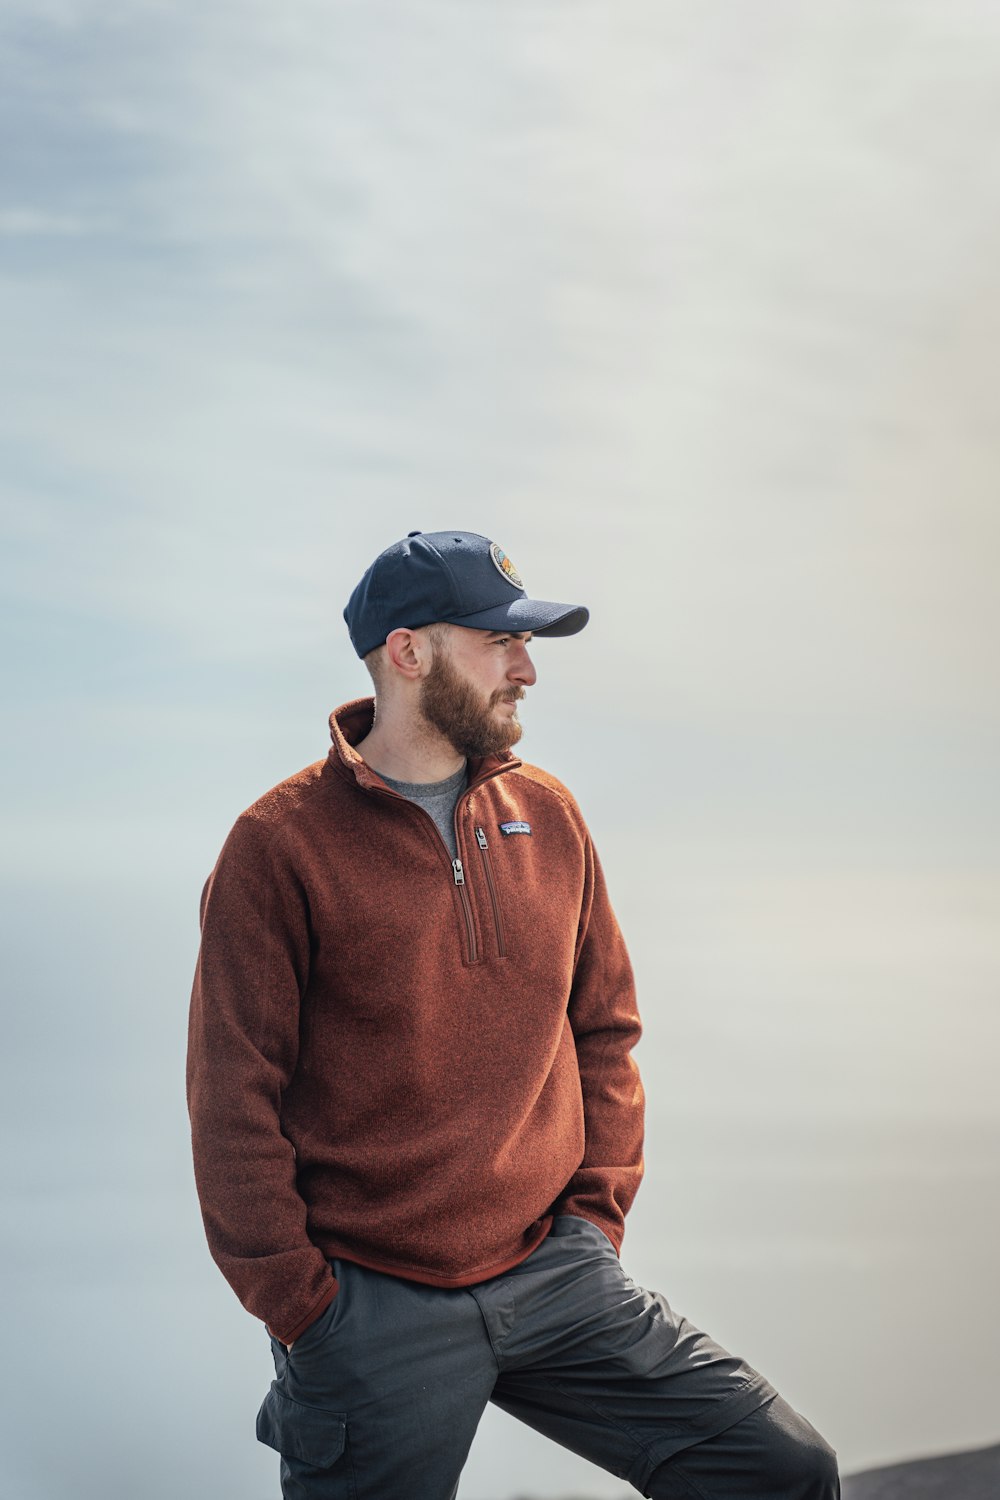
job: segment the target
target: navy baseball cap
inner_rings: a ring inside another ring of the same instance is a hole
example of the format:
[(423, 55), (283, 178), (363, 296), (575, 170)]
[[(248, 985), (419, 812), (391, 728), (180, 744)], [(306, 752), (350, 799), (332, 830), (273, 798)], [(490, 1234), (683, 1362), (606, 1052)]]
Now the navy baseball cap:
[(375, 559), (353, 591), (343, 612), (353, 645), (360, 658), (384, 643), (389, 633), (396, 628), (416, 628), (440, 621), (488, 631), (508, 631), (567, 637), (583, 629), (590, 615), (584, 606), (528, 599), (520, 576), (507, 554), (494, 542), (481, 535), (460, 531), (414, 532), (387, 548)]

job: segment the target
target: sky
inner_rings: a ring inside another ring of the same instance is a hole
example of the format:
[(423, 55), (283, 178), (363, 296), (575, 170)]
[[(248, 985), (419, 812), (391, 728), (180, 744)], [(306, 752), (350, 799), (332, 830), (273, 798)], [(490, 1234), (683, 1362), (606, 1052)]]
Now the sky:
[[(406, 531), (459, 526), (497, 539), (537, 597), (587, 603), (592, 621), (578, 638), (537, 642), (522, 752), (568, 783), (589, 818), (636, 969), (646, 1033), (638, 1054), (650, 1096), (646, 1178), (624, 1242), (627, 1268), (764, 1371), (837, 1447), (844, 1469), (997, 1441), (996, 1317), (1000, 875), (997, 341), (1000, 336), (1000, 16), (989, 0), (845, 0), (839, 4), (673, 0), (259, 4), (8, 0), (0, 17), (0, 490), (5, 762), (2, 848), (5, 1005), (2, 1249), (12, 1347), (0, 1500), (263, 1499), (277, 1492), (275, 1456), (254, 1442), (253, 1418), (271, 1375), (266, 1338), (210, 1263), (193, 1190), (183, 1093), (185, 1030), (201, 886), (236, 815), (270, 785), (326, 753), (329, 709), (367, 690), (340, 612), (370, 558)], [(461, 1500), (548, 1494), (619, 1500), (622, 1485), (489, 1412), (463, 1477)]]

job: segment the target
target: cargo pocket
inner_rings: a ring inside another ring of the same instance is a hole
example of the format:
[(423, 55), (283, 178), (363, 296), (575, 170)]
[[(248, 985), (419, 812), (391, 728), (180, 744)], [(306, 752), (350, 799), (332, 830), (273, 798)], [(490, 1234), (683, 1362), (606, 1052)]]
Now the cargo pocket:
[(257, 1415), (256, 1432), (258, 1440), (280, 1453), (284, 1459), (292, 1458), (318, 1469), (330, 1469), (343, 1457), (346, 1443), (346, 1414), (308, 1406), (293, 1400), (279, 1390), (273, 1381)]

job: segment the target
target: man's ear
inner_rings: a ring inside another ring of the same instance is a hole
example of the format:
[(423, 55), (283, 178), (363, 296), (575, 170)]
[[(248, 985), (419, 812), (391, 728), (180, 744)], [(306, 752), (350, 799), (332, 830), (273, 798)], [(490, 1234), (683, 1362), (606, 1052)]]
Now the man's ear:
[(433, 647), (425, 629), (397, 628), (387, 636), (385, 644), (388, 661), (407, 681), (419, 681), (429, 670), (433, 657)]

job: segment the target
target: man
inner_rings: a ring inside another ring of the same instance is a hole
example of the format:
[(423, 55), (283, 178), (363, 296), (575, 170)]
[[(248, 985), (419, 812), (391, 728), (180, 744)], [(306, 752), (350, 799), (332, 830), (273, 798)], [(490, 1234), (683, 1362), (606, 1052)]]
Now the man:
[(640, 1033), (630, 965), (587, 828), (571, 795), (556, 779), (511, 755), (521, 733), (517, 706), (536, 676), (528, 648), (533, 636), (576, 634), (588, 621), (586, 608), (529, 599), (509, 556), (485, 537), (459, 531), (410, 535), (374, 560), (344, 609), (353, 645), (373, 676), (377, 695), (334, 712), (330, 756), (275, 787), (238, 819), (203, 894), (202, 944), (192, 1001), (188, 1076), (196, 1174), (211, 1252), (246, 1308), (267, 1323), (277, 1375), (258, 1415), (257, 1436), (280, 1453), (284, 1500), (452, 1500), (479, 1418), (489, 1400), (651, 1496), (830, 1500), (839, 1493), (834, 1454), (759, 1374), (624, 1275), (618, 1260), (624, 1220), (642, 1177), (642, 1090), (631, 1051)]

